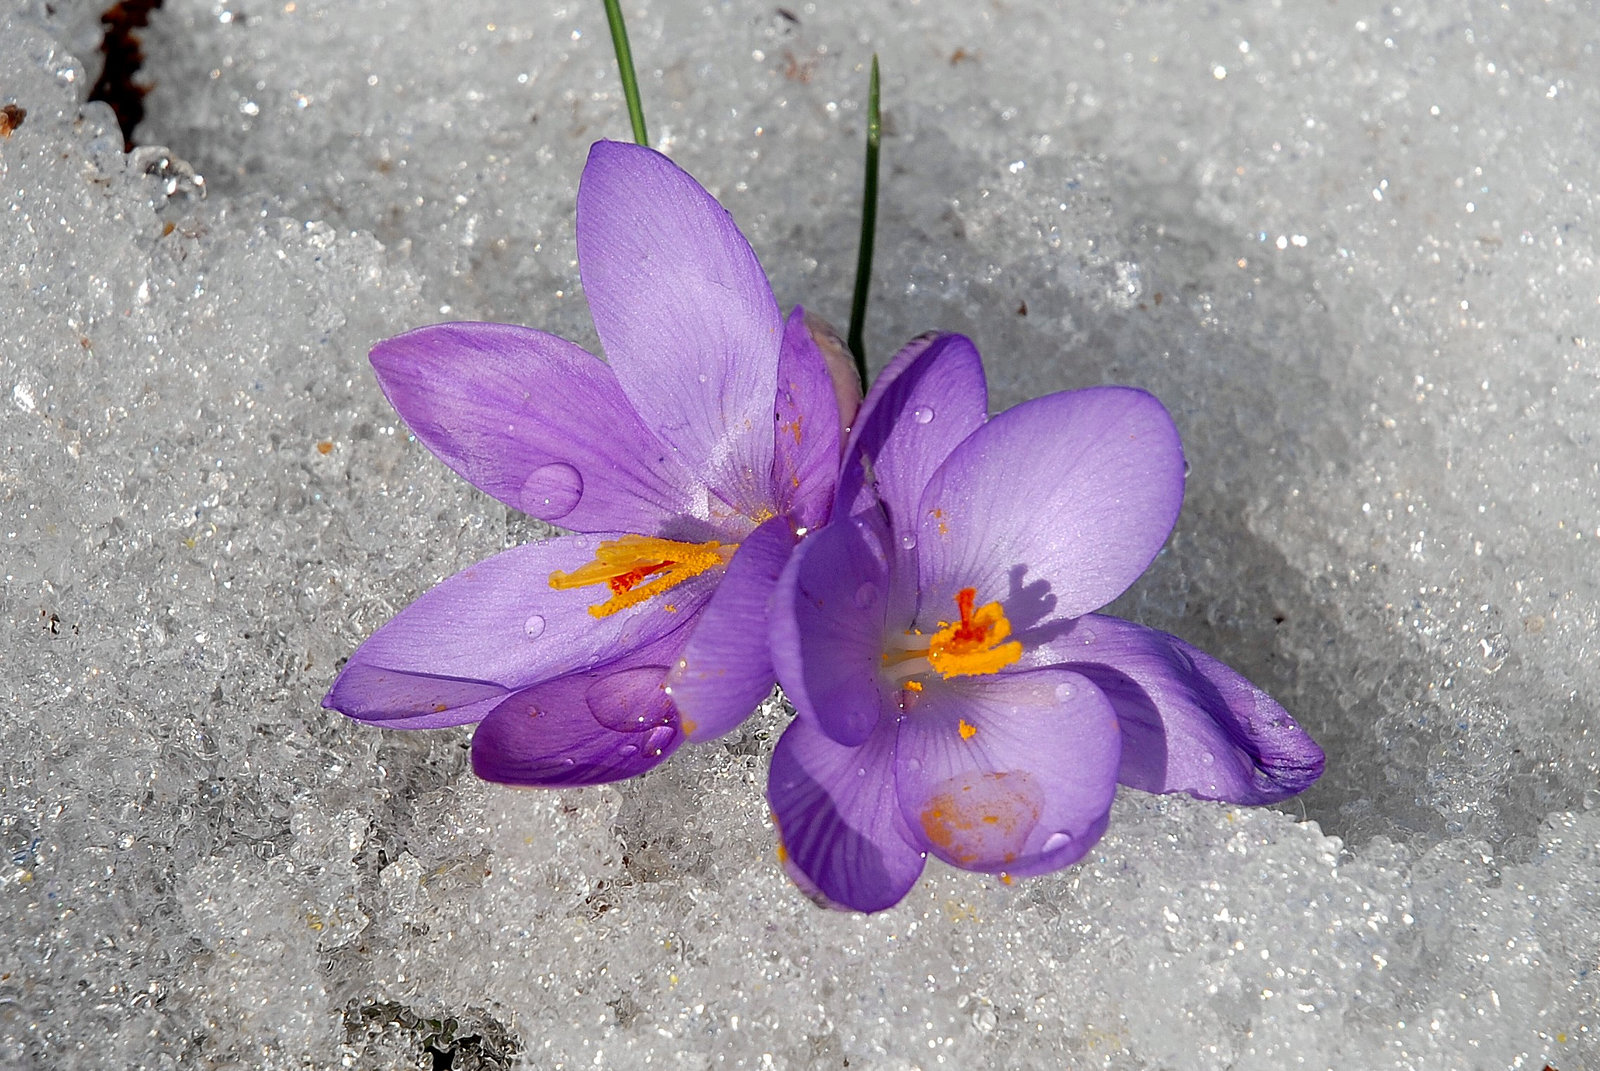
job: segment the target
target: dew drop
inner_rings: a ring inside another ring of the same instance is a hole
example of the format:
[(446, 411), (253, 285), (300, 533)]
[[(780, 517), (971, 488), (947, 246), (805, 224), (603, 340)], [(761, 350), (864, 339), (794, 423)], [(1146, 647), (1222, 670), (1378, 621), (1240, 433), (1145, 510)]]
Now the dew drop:
[(908, 759), (905, 763), (906, 768), (910, 771), (915, 772), (921, 770), (921, 765), (920, 760), (916, 759)]
[(575, 509), (583, 494), (584, 485), (580, 474), (573, 466), (559, 462), (537, 467), (525, 479), (517, 501), (523, 512), (539, 519), (551, 521), (564, 517)]
[(1076, 693), (1076, 689), (1074, 685), (1070, 683), (1065, 682), (1058, 684), (1055, 688), (1054, 693), (1057, 700), (1064, 702), (1071, 699)]
[(919, 406), (913, 410), (912, 415), (913, 419), (919, 424), (928, 424), (935, 418), (935, 412), (932, 407), (924, 406)]
[(562, 760), (563, 766), (567, 767), (571, 767), (575, 765), (575, 760), (570, 758), (566, 758)]
[(914, 533), (908, 532), (901, 535), (899, 539), (899, 545), (906, 550), (913, 550), (917, 545), (917, 537)]
[(535, 614), (529, 616), (524, 623), (525, 633), (529, 639), (535, 639), (542, 635), (546, 626), (545, 620), (542, 616)]
[(871, 605), (876, 597), (878, 589), (875, 584), (869, 581), (861, 584), (856, 591), (854, 597), (855, 606), (864, 609)]
[(1096, 641), (1096, 635), (1091, 629), (1084, 627), (1075, 628), (1074, 633), (1080, 643), (1086, 646), (1091, 645)]
[(867, 772), (865, 767), (858, 767), (857, 774), (858, 777), (865, 777)]
[(708, 382), (708, 377), (706, 373), (701, 373), (697, 376), (698, 382), (703, 384)]
[(638, 752), (639, 748), (635, 745), (623, 745), (619, 750), (619, 756), (625, 758), (630, 757)]
[(1216, 760), (1216, 758), (1214, 754), (1210, 752), (1201, 753), (1200, 760), (1203, 766), (1210, 766), (1214, 764)]
[(1051, 834), (1043, 843), (1042, 852), (1051, 853), (1063, 849), (1073, 841), (1073, 834), (1066, 831), (1060, 831)]

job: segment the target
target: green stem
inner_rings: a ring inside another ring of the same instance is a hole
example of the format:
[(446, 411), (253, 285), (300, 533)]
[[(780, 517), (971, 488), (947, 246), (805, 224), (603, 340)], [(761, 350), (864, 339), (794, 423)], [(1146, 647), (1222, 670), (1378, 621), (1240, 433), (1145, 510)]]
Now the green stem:
[(633, 136), (637, 144), (644, 146), (649, 144), (632, 56), (619, 0), (603, 0), (616, 55), (623, 89), (632, 127)]
[(879, 98), (879, 59), (873, 55), (869, 87), (867, 136), (861, 229), (856, 277), (847, 342), (853, 356), (864, 391), (867, 386), (867, 375), (863, 335), (864, 322), (870, 282), (876, 217), (881, 129)]

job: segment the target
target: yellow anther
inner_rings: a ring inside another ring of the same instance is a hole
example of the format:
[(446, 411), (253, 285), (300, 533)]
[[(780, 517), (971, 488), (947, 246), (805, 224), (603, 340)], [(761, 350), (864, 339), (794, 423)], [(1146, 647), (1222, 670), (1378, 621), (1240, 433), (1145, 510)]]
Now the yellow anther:
[(940, 630), (930, 639), (927, 654), (929, 664), (946, 679), (958, 676), (992, 674), (1019, 660), (1023, 651), (1021, 643), (1013, 640), (1006, 642), (1012, 628), (999, 602), (992, 602), (975, 609), (976, 590), (964, 587), (956, 596), (960, 616), (957, 622), (940, 622)]
[[(966, 587), (955, 596), (960, 615), (956, 622), (940, 622), (938, 631), (928, 637), (915, 628), (888, 639), (880, 656), (885, 679), (911, 691), (921, 691), (924, 683), (916, 678), (935, 672), (946, 678), (992, 674), (1019, 660), (1024, 649), (1019, 641), (1007, 640), (1012, 628), (998, 601), (975, 608), (976, 590)], [(963, 724), (962, 737), (967, 740), (977, 730)]]
[(589, 606), (589, 613), (596, 618), (603, 618), (644, 601), (712, 568), (726, 563), (737, 549), (738, 544), (723, 544), (716, 541), (694, 544), (629, 534), (620, 539), (604, 541), (597, 546), (594, 560), (571, 572), (554, 571), (550, 574), (549, 583), (552, 588), (564, 590), (605, 583), (612, 594), (606, 601)]

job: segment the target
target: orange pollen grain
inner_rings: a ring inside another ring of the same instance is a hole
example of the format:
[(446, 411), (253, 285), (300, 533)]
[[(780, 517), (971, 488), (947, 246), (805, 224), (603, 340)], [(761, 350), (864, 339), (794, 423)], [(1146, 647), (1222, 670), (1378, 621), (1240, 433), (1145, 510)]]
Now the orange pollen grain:
[(970, 740), (977, 732), (977, 728), (964, 719), (959, 719), (958, 732), (963, 740)]

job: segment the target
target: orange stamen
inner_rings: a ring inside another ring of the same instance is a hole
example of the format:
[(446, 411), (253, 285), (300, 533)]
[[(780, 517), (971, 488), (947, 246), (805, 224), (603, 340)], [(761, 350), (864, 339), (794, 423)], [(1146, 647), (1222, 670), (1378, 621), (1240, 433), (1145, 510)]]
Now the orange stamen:
[(940, 621), (938, 631), (930, 637), (917, 630), (906, 631), (904, 639), (891, 642), (880, 656), (884, 671), (891, 680), (904, 681), (904, 688), (921, 691), (921, 683), (911, 678), (933, 671), (946, 678), (992, 674), (1020, 660), (1023, 650), (1021, 642), (1010, 640), (1011, 626), (998, 601), (976, 607), (976, 589), (963, 587), (955, 597), (959, 614), (955, 622)]
[(1019, 641), (1006, 641), (1011, 632), (1011, 626), (1000, 604), (995, 601), (975, 609), (976, 591), (971, 587), (959, 590), (956, 599), (960, 617), (956, 623), (940, 622), (940, 630), (930, 640), (927, 658), (932, 667), (947, 679), (958, 676), (991, 674), (1019, 660), (1023, 650)]
[(604, 583), (612, 594), (609, 599), (589, 607), (589, 613), (596, 618), (603, 618), (644, 601), (712, 568), (726, 563), (737, 549), (738, 544), (723, 544), (716, 541), (694, 544), (629, 534), (620, 539), (603, 541), (596, 547), (594, 560), (571, 572), (554, 571), (549, 576), (550, 586), (561, 591)]

